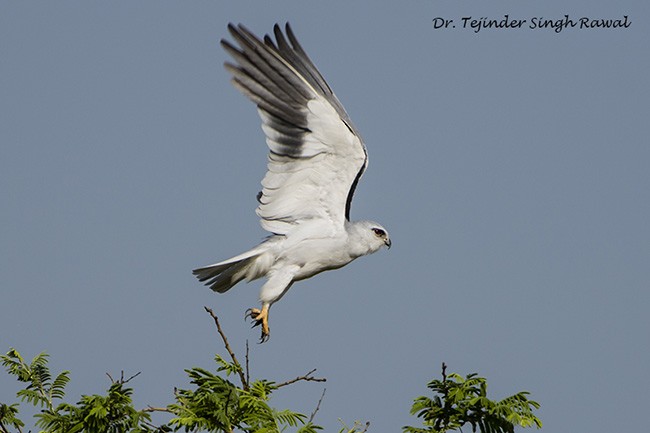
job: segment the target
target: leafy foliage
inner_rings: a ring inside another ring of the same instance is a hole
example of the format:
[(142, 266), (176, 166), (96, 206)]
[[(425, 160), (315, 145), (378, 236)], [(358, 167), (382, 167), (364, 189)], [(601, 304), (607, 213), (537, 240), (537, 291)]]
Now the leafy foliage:
[(11, 426), (15, 429), (19, 431), (25, 425), (21, 420), (17, 418), (18, 410), (18, 404), (14, 404), (8, 405), (0, 403), (0, 431), (4, 432), (8, 431), (6, 426)]
[[(176, 395), (177, 403), (169, 406), (168, 410), (176, 415), (169, 423), (175, 430), (182, 429), (186, 431), (203, 430), (214, 432), (230, 432), (236, 429), (243, 432), (281, 432), (287, 427), (300, 427), (299, 432), (306, 433), (318, 430), (320, 427), (306, 422), (307, 416), (288, 410), (277, 410), (271, 407), (268, 402), (271, 395), (277, 388), (274, 382), (258, 380), (246, 385), (246, 389), (240, 388), (218, 375), (201, 368), (194, 368), (186, 371), (196, 389), (192, 390), (177, 390)], [(231, 372), (235, 369), (218, 356), (216, 360), (221, 367), (217, 370)]]
[[(122, 380), (112, 383), (105, 396), (95, 395), (85, 396), (75, 405), (63, 402), (55, 404), (56, 400), (63, 400), (66, 386), (70, 380), (68, 371), (61, 372), (53, 379), (48, 364), (49, 355), (42, 353), (36, 356), (28, 365), (17, 350), (11, 348), (8, 353), (0, 357), (7, 372), (26, 384), (25, 388), (17, 392), (17, 397), (43, 410), (35, 416), (37, 420), (36, 425), (42, 428), (45, 433), (75, 433), (79, 432), (106, 433), (166, 431), (150, 425), (150, 414), (145, 411), (137, 411), (133, 406), (131, 398), (133, 390), (124, 386), (127, 381)], [(18, 418), (18, 404), (0, 404), (0, 432), (9, 432), (8, 425), (20, 432), (25, 423)]]
[(65, 387), (69, 381), (69, 371), (60, 372), (52, 382), (51, 375), (47, 365), (49, 356), (44, 353), (35, 356), (30, 365), (26, 364), (21, 355), (16, 350), (12, 349), (6, 354), (0, 357), (3, 366), (8, 372), (16, 377), (18, 381), (27, 383), (25, 389), (19, 391), (17, 395), (22, 401), (26, 401), (36, 406), (44, 407), (51, 410), (55, 399), (62, 399), (64, 395), (64, 391)]
[(470, 424), (474, 433), (478, 428), (481, 433), (513, 433), (516, 426), (541, 428), (542, 423), (533, 413), (533, 409), (537, 409), (541, 406), (536, 402), (528, 399), (528, 392), (520, 392), (504, 399), (499, 401), (490, 400), (487, 396), (487, 380), (474, 374), (469, 374), (464, 378), (456, 373), (446, 374), (446, 366), (443, 362), (442, 375), (442, 380), (432, 380), (427, 387), (437, 394), (433, 398), (422, 396), (415, 399), (411, 409), (411, 414), (423, 419), (423, 427), (415, 427), (407, 426), (403, 428), (405, 433), (441, 433), (453, 430), (458, 430), (466, 424)]
[[(227, 376), (240, 371), (241, 366), (216, 355), (217, 373), (198, 367), (186, 370), (194, 389), (175, 390), (175, 403), (163, 408), (135, 409), (132, 400), (133, 390), (125, 385), (129, 380), (113, 381), (105, 395), (84, 395), (75, 405), (64, 402), (54, 405), (54, 399), (64, 399), (66, 385), (69, 379), (68, 372), (63, 372), (53, 381), (47, 364), (48, 356), (40, 353), (28, 366), (16, 350), (12, 349), (2, 357), (4, 368), (27, 386), (16, 394), (22, 400), (43, 408), (37, 417), (36, 425), (48, 433), (145, 433), (178, 431), (193, 432), (204, 431), (213, 432), (280, 433), (289, 428), (297, 429), (297, 433), (315, 433), (322, 428), (312, 423), (306, 415), (289, 410), (276, 410), (269, 405), (270, 396), (279, 387), (272, 381), (258, 380), (240, 387), (218, 374), (225, 371)], [(18, 418), (18, 404), (0, 404), (0, 432), (7, 433), (10, 427), (21, 433), (24, 422)], [(158, 426), (151, 423), (151, 414), (154, 410), (175, 415), (168, 423)]]
[(38, 420), (37, 425), (47, 432), (60, 433), (92, 432), (101, 433), (142, 432), (158, 431), (165, 430), (154, 428), (150, 423), (150, 414), (144, 411), (137, 411), (133, 406), (131, 398), (133, 390), (125, 387), (123, 382), (113, 382), (109, 388), (105, 396), (100, 395), (82, 396), (81, 400), (75, 405), (63, 403), (53, 410), (46, 410), (36, 416)]
[[(191, 386), (187, 389), (175, 389), (174, 402), (165, 407), (148, 407), (137, 411), (132, 401), (133, 389), (126, 385), (137, 375), (125, 380), (123, 374), (119, 380), (112, 380), (105, 395), (84, 395), (74, 404), (63, 401), (70, 376), (66, 370), (53, 377), (48, 366), (48, 355), (44, 353), (38, 355), (28, 364), (16, 350), (12, 349), (0, 359), (5, 370), (26, 386), (17, 392), (17, 398), (42, 410), (34, 416), (42, 433), (139, 433), (200, 432), (229, 433), (237, 431), (247, 433), (279, 433), (289, 431), (300, 433), (317, 433), (323, 429), (312, 421), (321, 404), (322, 397), (311, 416), (285, 409), (279, 410), (270, 406), (270, 398), (277, 390), (300, 381), (326, 381), (312, 376), (313, 370), (304, 375), (281, 383), (265, 380), (249, 380), (247, 349), (245, 368), (238, 361), (214, 313), (207, 307), (231, 360), (215, 355), (216, 371), (196, 367), (186, 370)], [(528, 399), (526, 392), (521, 392), (500, 401), (487, 399), (487, 380), (474, 374), (463, 377), (454, 373), (447, 376), (443, 363), (442, 380), (433, 380), (427, 386), (436, 394), (432, 397), (417, 397), (410, 412), (423, 420), (423, 427), (403, 427), (404, 433), (440, 433), (459, 429), (469, 423), (474, 432), (478, 429), (482, 433), (513, 433), (516, 426), (541, 428), (541, 421), (532, 413), (540, 404)], [(0, 433), (22, 433), (25, 423), (18, 418), (19, 404), (0, 404)], [(351, 428), (344, 424), (338, 433), (365, 433), (370, 425), (356, 422)], [(166, 423), (157, 425), (152, 422), (152, 412), (162, 412), (170, 418)]]

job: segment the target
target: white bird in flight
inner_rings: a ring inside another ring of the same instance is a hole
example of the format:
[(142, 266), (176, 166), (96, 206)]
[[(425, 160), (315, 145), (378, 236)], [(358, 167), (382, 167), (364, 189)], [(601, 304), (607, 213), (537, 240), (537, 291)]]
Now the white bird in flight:
[(261, 342), (268, 341), (269, 335), (269, 308), (284, 295), (294, 282), (309, 278), (321, 272), (342, 267), (359, 257), (376, 252), (383, 246), (390, 248), (391, 241), (385, 228), (373, 221), (350, 221), (350, 206), (356, 186), (367, 166), (368, 160), (365, 145), (336, 96), (302, 48), (287, 22), (286, 38), (278, 24), (274, 26), (275, 43), (267, 34), (262, 41), (243, 26), (229, 24), (228, 28), (238, 47), (223, 39), (220, 43), (237, 64), (225, 63), (225, 68), (233, 75), (232, 84), (257, 105), (269, 151), (267, 172), (262, 182), (262, 190), (258, 195), (257, 215), (261, 218), (261, 226), (272, 234), (258, 246), (230, 259), (194, 270), (193, 274), (215, 292), (223, 293), (244, 279), (250, 281), (263, 277), (267, 278), (260, 292), (261, 309), (253, 308), (247, 311), (255, 326), (262, 325)]

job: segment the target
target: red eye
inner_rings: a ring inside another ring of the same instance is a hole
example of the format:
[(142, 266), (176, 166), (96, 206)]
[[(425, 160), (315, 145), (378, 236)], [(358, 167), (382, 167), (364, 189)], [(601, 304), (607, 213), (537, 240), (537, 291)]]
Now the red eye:
[(381, 229), (377, 228), (373, 228), (372, 230), (376, 235), (382, 237), (380, 236), (385, 236), (385, 231)]

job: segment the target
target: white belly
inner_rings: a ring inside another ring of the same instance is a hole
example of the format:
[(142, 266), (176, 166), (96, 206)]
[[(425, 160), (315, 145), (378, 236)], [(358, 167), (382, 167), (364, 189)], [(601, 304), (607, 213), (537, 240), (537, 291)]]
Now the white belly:
[(354, 258), (348, 252), (344, 241), (328, 238), (323, 239), (318, 239), (304, 240), (293, 247), (288, 249), (280, 256), (276, 262), (277, 265), (284, 266), (289, 263), (299, 266), (299, 270), (295, 274), (294, 281), (305, 279), (327, 270), (337, 269), (351, 262)]

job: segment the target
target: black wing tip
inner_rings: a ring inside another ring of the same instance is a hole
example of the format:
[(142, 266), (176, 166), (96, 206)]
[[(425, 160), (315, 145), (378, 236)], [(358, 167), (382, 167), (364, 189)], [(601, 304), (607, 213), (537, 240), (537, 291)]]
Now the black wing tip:
[[(234, 36), (236, 35), (240, 35), (255, 36), (253, 32), (247, 28), (243, 23), (234, 24), (232, 21), (227, 24), (227, 28), (230, 34)], [(290, 38), (295, 38), (295, 36), (289, 21), (286, 21), (284, 26), (285, 30), (284, 34), (291, 35)], [(278, 33), (282, 34), (282, 28), (280, 23), (275, 23), (273, 27), (273, 32), (276, 38)], [(265, 35), (266, 38), (269, 35)]]
[(231, 22), (229, 22), (227, 26), (228, 29), (231, 34), (233, 33), (250, 32), (245, 25), (241, 23), (235, 24)]
[(267, 34), (268, 35), (265, 35), (263, 40), (264, 40), (265, 45), (266, 45), (273, 48), (277, 51), (276, 45), (272, 38)]
[(231, 22), (229, 22), (227, 26), (227, 28), (229, 32), (233, 37), (240, 32), (239, 29), (242, 25), (241, 23), (237, 25)]
[(288, 20), (285, 24), (285, 32), (283, 33), (281, 25), (277, 22), (273, 27), (273, 36), (275, 36), (275, 42), (269, 34), (265, 34), (262, 39), (257, 36), (242, 23), (236, 24), (229, 22), (227, 28), (231, 36), (241, 48), (224, 38), (220, 40), (220, 45), (228, 52), (232, 55), (233, 50), (241, 54), (247, 48), (253, 48), (258, 44), (267, 46), (277, 52), (285, 48), (298, 51), (302, 50)]
[(285, 24), (285, 33), (291, 38), (295, 39), (295, 35), (291, 26), (289, 22), (287, 21)]
[(220, 44), (225, 51), (234, 56), (234, 52), (241, 54), (240, 50), (228, 40), (226, 39), (220, 39)]

